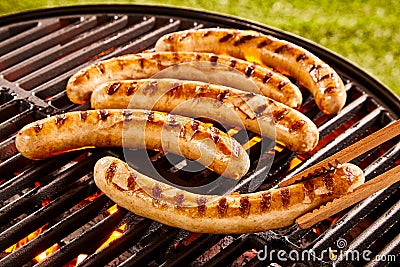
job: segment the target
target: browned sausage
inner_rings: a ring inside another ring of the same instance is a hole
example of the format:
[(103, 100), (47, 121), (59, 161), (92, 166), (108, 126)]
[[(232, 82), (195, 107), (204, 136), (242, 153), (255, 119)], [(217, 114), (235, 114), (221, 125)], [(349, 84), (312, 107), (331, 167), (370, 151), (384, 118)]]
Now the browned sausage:
[(364, 182), (363, 170), (352, 164), (345, 164), (337, 166), (334, 170), (312, 179), (296, 184), (287, 187), (247, 194), (234, 193), (226, 196), (208, 195), (202, 195), (188, 192), (155, 180), (129, 168), (127, 164), (118, 159), (111, 157), (104, 157), (97, 162), (94, 169), (94, 177), (96, 185), (110, 198), (119, 205), (141, 216), (147, 217), (162, 223), (194, 232), (221, 234), (232, 234), (258, 232), (292, 225), (297, 217), (351, 191)]
[(102, 147), (123, 146), (140, 149), (156, 149), (181, 155), (192, 160), (196, 160), (217, 173), (236, 180), (246, 174), (250, 165), (248, 155), (240, 144), (228, 135), (213, 127), (193, 119), (160, 112), (128, 109), (124, 110), (105, 110), (95, 110), (71, 112), (43, 119), (27, 125), (18, 132), (16, 139), (16, 147), (23, 156), (33, 159), (42, 159), (73, 150), (89, 147)]
[(342, 81), (338, 74), (329, 66), (312, 53), (292, 43), (253, 31), (231, 29), (213, 28), (209, 29), (189, 30), (167, 34), (158, 40), (156, 44), (156, 51), (184, 51), (211, 52), (221, 54), (227, 54), (239, 58), (269, 66), (279, 71), (296, 79), (312, 93), (318, 106), (324, 113), (331, 114), (337, 113), (344, 106), (346, 99), (346, 92)]
[[(287, 105), (296, 108), (300, 106), (302, 101), (302, 96), (300, 90), (287, 78), (275, 72), (271, 69), (252, 63), (242, 60), (226, 56), (207, 53), (194, 53), (190, 52), (182, 53), (160, 52), (162, 53), (145, 53), (125, 55), (100, 62), (89, 66), (81, 70), (69, 79), (66, 89), (69, 98), (73, 103), (82, 104), (88, 102), (93, 89), (99, 84), (112, 80), (150, 78), (166, 68), (182, 63), (194, 62), (201, 63), (210, 62), (213, 64), (207, 64), (212, 67), (207, 73), (201, 72), (195, 68), (177, 68), (175, 75), (187, 80), (197, 80), (210, 82), (209, 77), (213, 77), (215, 83), (233, 87), (243, 90), (254, 92), (254, 88), (249, 87), (248, 83), (240, 84), (240, 80), (236, 76), (238, 71), (245, 80), (249, 79), (256, 84), (255, 89), (263, 94)], [(225, 68), (217, 67), (217, 63), (225, 66)]]
[(91, 104), (94, 109), (115, 108), (135, 108), (157, 110), (192, 117), (206, 117), (225, 125), (241, 126), (251, 131), (278, 141), (293, 151), (303, 153), (311, 150), (317, 145), (319, 135), (317, 127), (310, 119), (301, 113), (283, 104), (263, 96), (218, 85), (192, 81), (185, 81), (173, 79), (144, 79), (136, 80), (111, 81), (97, 87), (94, 91), (91, 98)]

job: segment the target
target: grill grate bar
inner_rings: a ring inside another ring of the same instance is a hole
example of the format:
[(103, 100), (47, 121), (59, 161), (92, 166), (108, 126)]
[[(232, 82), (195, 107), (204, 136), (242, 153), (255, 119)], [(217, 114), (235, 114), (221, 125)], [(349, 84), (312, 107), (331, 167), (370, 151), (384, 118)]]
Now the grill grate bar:
[(104, 57), (103, 59), (108, 59), (112, 57), (118, 56), (131, 53), (136, 53), (144, 50), (154, 45), (155, 41), (161, 37), (161, 36), (170, 32), (178, 30), (181, 24), (181, 20), (176, 20), (172, 22), (150, 32), (145, 35), (141, 36), (135, 40), (133, 42), (117, 48), (113, 51)]
[(19, 266), (24, 264), (28, 260), (37, 255), (61, 239), (59, 238), (63, 236), (86, 223), (88, 219), (98, 215), (100, 210), (105, 209), (103, 208), (111, 205), (111, 201), (104, 195), (99, 197), (81, 209), (61, 220), (24, 246), (0, 261), (0, 262), (6, 266), (15, 266), (14, 263)]
[(0, 221), (6, 222), (7, 218), (14, 217), (23, 213), (29, 212), (33, 209), (42, 206), (42, 201), (54, 198), (59, 194), (62, 194), (71, 183), (92, 171), (95, 162), (104, 155), (101, 153), (87, 158), (86, 159), (72, 166), (68, 169), (60, 173), (46, 185), (40, 186), (28, 191), (19, 198), (0, 209)]
[(130, 40), (147, 31), (153, 27), (152, 20), (142, 22), (131, 27), (129, 27), (118, 33), (108, 37), (107, 39), (100, 40), (85, 48), (69, 55), (63, 58), (63, 60), (57, 61), (31, 73), (16, 81), (23, 89), (30, 90), (47, 81), (52, 78), (56, 77), (69, 70), (81, 64), (85, 63), (92, 58), (114, 47), (122, 44)]
[(113, 241), (110, 245), (103, 249), (93, 254), (84, 260), (79, 266), (82, 267), (97, 266), (106, 265), (104, 264), (111, 261), (117, 257), (129, 248), (133, 244), (139, 241), (143, 234), (149, 226), (152, 220), (144, 219), (138, 223), (134, 225), (129, 221), (125, 223), (127, 223), (129, 228), (125, 231), (121, 237)]
[(355, 141), (354, 139), (359, 135), (367, 131), (362, 130), (369, 127), (371, 123), (377, 119), (380, 114), (381, 116), (382, 109), (378, 107), (367, 115), (359, 120), (358, 122), (349, 128), (341, 134), (334, 140), (318, 150), (317, 152), (307, 159), (300, 165), (291, 172), (290, 175), (296, 174), (310, 166), (316, 162), (324, 159), (338, 151), (344, 147), (348, 144), (350, 144)]
[(206, 267), (217, 266), (230, 266), (234, 260), (238, 258), (242, 254), (246, 251), (251, 250), (258, 251), (264, 249), (265, 240), (262, 240), (257, 237), (253, 235), (243, 235), (237, 238), (220, 252), (203, 265), (201, 265)]
[[(46, 35), (52, 32), (61, 28), (65, 22), (65, 20), (44, 19), (39, 23), (35, 23), (36, 27), (29, 29), (0, 43), (0, 50), (3, 55), (8, 53), (14, 50), (23, 45), (25, 45), (35, 40), (36, 39)], [(0, 64), (0, 71), (4, 70), (7, 65)], [(3, 62), (3, 57), (0, 57), (0, 62)]]
[(78, 202), (80, 201), (82, 196), (90, 190), (89, 194), (95, 192), (97, 188), (93, 185), (88, 188), (87, 184), (82, 184), (46, 205), (36, 210), (36, 211), (29, 215), (19, 222), (13, 225), (0, 234), (0, 251), (2, 251), (13, 244), (17, 243), (20, 240), (31, 233), (33, 229), (37, 229), (46, 224), (49, 218), (53, 218), (57, 216), (62, 213), (65, 209), (69, 209)]
[(165, 267), (171, 266), (169, 267), (177, 266), (181, 263), (186, 262), (191, 262), (193, 261), (202, 254), (210, 247), (214, 245), (219, 241), (220, 241), (223, 236), (219, 235), (211, 235), (203, 234), (195, 240), (195, 242), (190, 243), (190, 244), (174, 255), (171, 256), (160, 266)]
[[(400, 200), (395, 205), (391, 207), (388, 211), (371, 224), (368, 228), (355, 239), (349, 245), (344, 252), (343, 255), (347, 255), (351, 251), (358, 251), (360, 252), (365, 250), (370, 247), (373, 242), (379, 238), (386, 231), (391, 228), (398, 219), (400, 215)], [(339, 257), (336, 263), (340, 263), (345, 260), (343, 257)]]
[[(312, 247), (313, 251), (320, 252), (331, 244), (347, 232), (356, 225), (366, 216), (372, 212), (380, 204), (386, 199), (390, 196), (398, 192), (398, 189), (395, 184), (388, 188), (380, 191), (376, 193), (359, 203), (342, 217), (338, 221), (333, 227), (327, 230), (324, 234), (320, 236)], [(371, 203), (377, 203), (374, 205)]]
[(60, 266), (66, 264), (80, 254), (85, 253), (93, 253), (96, 248), (100, 245), (102, 240), (106, 238), (109, 230), (117, 227), (124, 216), (126, 215), (127, 211), (123, 209), (119, 209), (117, 211), (91, 228), (83, 234), (64, 246), (49, 257), (37, 265), (37, 267), (42, 266)]
[[(52, 62), (58, 58), (74, 50), (74, 46), (72, 44), (77, 43), (71, 38), (76, 38), (77, 35), (85, 32), (96, 26), (98, 20), (94, 17), (84, 17), (77, 23), (71, 24), (66, 27), (33, 42), (14, 51), (8, 55), (9, 59), (7, 60), (8, 64), (8, 68), (3, 72), (3, 76), (10, 81), (14, 81), (29, 73), (34, 71), (40, 67), (44, 66)], [(36, 48), (37, 52), (31, 53), (32, 49)], [(71, 44), (63, 44), (69, 41)], [(82, 47), (84, 44), (82, 41)]]
[[(31, 56), (37, 55), (46, 50), (54, 46), (59, 45), (76, 35), (83, 32), (87, 31), (96, 25), (96, 20), (90, 17), (84, 17), (80, 18), (71, 19), (66, 25), (59, 29), (49, 34), (43, 36), (31, 42), (24, 46), (22, 46), (9, 53), (1, 58), (4, 67), (8, 68), (15, 65), (20, 62), (22, 66), (17, 66), (17, 68), (22, 68), (29, 64), (24, 64), (24, 60), (28, 59), (30, 63)], [(9, 80), (13, 81), (18, 78), (18, 73), (16, 74), (8, 71), (4, 73), (4, 77)], [(25, 71), (34, 71), (34, 69), (29, 69)]]
[(57, 169), (64, 165), (76, 157), (77, 153), (70, 153), (62, 158), (56, 158), (36, 164), (33, 167), (9, 180), (0, 185), (0, 202), (2, 202), (9, 198), (13, 195), (39, 180), (38, 178), (46, 175), (52, 170)]
[[(373, 260), (369, 262), (365, 265), (365, 267), (384, 266), (388, 266), (389, 264), (394, 262), (398, 262), (400, 253), (400, 234), (398, 234), (395, 238), (390, 241), (382, 250), (377, 253), (382, 259), (388, 259), (385, 261), (377, 261)], [(396, 258), (392, 259), (394, 255)], [(395, 266), (395, 264), (392, 265)]]
[(154, 260), (154, 255), (159, 255), (159, 251), (163, 251), (170, 246), (171, 246), (171, 242), (175, 239), (177, 235), (181, 230), (174, 228), (169, 228), (169, 229), (160, 235), (159, 235), (157, 239), (152, 241), (151, 243), (144, 246), (139, 253), (134, 254), (121, 264), (117, 266), (120, 267), (133, 266), (141, 266)]

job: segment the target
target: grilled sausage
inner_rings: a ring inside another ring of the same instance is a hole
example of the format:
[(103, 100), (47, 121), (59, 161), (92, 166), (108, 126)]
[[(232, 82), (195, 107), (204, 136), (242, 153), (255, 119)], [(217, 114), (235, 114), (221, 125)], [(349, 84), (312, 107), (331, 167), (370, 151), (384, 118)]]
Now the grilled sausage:
[(310, 119), (301, 113), (283, 104), (263, 96), (218, 85), (199, 82), (170, 79), (145, 79), (137, 80), (112, 81), (101, 85), (95, 89), (91, 97), (92, 108), (100, 109), (109, 108), (135, 108), (157, 110), (192, 117), (207, 117), (225, 125), (242, 126), (251, 131), (278, 141), (293, 151), (303, 153), (311, 150), (318, 144), (318, 129)]
[(211, 195), (202, 195), (188, 192), (152, 179), (132, 169), (125, 163), (118, 159), (111, 157), (104, 157), (97, 162), (94, 169), (94, 177), (96, 185), (110, 198), (119, 205), (141, 216), (147, 217), (162, 223), (194, 232), (221, 234), (232, 234), (258, 232), (292, 225), (297, 217), (334, 199), (351, 191), (364, 182), (363, 171), (356, 166), (351, 164), (338, 165), (334, 170), (312, 179), (283, 188), (247, 194), (241, 194), (235, 193), (223, 196)]
[[(275, 72), (271, 69), (227, 56), (218, 55), (207, 53), (193, 53), (189, 52), (185, 53), (168, 52), (154, 53), (145, 53), (125, 55), (100, 62), (89, 66), (81, 70), (69, 79), (66, 89), (68, 97), (73, 103), (82, 104), (88, 102), (91, 94), (93, 90), (98, 84), (112, 80), (150, 78), (154, 75), (167, 68), (181, 63), (194, 62), (202, 63), (209, 62), (214, 64), (209, 65), (212, 69), (206, 73), (202, 72), (195, 68), (177, 68), (175, 75), (180, 77), (169, 77), (190, 80), (197, 80), (209, 82), (211, 77), (215, 80), (212, 82), (254, 92), (254, 88), (250, 88), (247, 83), (241, 83), (240, 79), (234, 76), (239, 72), (243, 74), (244, 80), (249, 79), (255, 83), (255, 93), (261, 93), (291, 107), (296, 108), (300, 106), (302, 101), (302, 96), (300, 90), (286, 77)], [(213, 68), (213, 66), (217, 67), (217, 63), (228, 67), (224, 68)]]
[(246, 174), (250, 165), (248, 155), (240, 144), (228, 135), (215, 128), (193, 119), (154, 111), (105, 109), (106, 110), (97, 110), (71, 112), (43, 119), (27, 125), (18, 132), (16, 139), (16, 147), (24, 157), (35, 159), (42, 159), (73, 150), (89, 147), (102, 147), (123, 146), (139, 149), (154, 149), (181, 155), (189, 159), (198, 161), (210, 169), (229, 178), (237, 179)]
[(333, 114), (339, 112), (344, 105), (346, 100), (346, 92), (342, 81), (338, 74), (329, 66), (313, 54), (306, 50), (292, 43), (253, 31), (243, 30), (214, 28), (210, 29), (189, 30), (167, 34), (158, 40), (155, 47), (157, 52), (164, 51), (184, 51), (211, 52), (221, 54), (225, 54), (250, 61), (269, 66), (297, 80), (311, 92), (319, 109), (327, 114)]

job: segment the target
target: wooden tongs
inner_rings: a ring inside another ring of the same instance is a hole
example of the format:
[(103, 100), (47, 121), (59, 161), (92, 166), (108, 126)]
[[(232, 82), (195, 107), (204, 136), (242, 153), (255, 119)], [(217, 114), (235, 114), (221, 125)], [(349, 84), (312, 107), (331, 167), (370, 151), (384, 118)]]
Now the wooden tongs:
[[(400, 180), (400, 166), (397, 166), (374, 178), (358, 187), (353, 191), (322, 206), (296, 219), (296, 224), (302, 229), (308, 228), (325, 219), (343, 210), (360, 201)], [(279, 187), (287, 186), (299, 181), (304, 180), (308, 173), (312, 173), (321, 168), (328, 168), (338, 163), (345, 163), (361, 155), (375, 147), (397, 136), (400, 132), (400, 120), (397, 120), (380, 130), (351, 145), (337, 153), (286, 180), (282, 181), (279, 185)]]

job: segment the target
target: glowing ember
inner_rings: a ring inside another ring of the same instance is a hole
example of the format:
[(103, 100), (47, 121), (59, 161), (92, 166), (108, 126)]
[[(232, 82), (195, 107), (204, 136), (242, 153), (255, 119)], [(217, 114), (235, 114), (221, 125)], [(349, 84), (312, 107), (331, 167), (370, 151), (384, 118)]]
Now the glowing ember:
[(60, 247), (57, 243), (52, 246), (44, 251), (34, 258), (34, 261), (38, 262), (38, 263), (42, 261), (55, 252), (60, 248)]
[(43, 232), (43, 230), (44, 226), (43, 226), (30, 234), (5, 250), (4, 252), (9, 253), (11, 253), (15, 251), (27, 243), (32, 240)]
[(243, 143), (243, 148), (246, 150), (250, 148), (262, 140), (262, 138), (258, 136), (256, 136), (254, 137), (244, 144)]
[(102, 249), (107, 246), (113, 241), (119, 238), (123, 235), (123, 233), (126, 228), (126, 224), (123, 224), (116, 230), (112, 232), (110, 236), (96, 251), (96, 252)]
[(107, 210), (108, 211), (110, 215), (118, 211), (118, 207), (116, 203), (115, 205), (114, 205)]
[(303, 161), (297, 157), (295, 158), (294, 158), (290, 161), (289, 166), (289, 170), (291, 170), (301, 163)]
[(77, 258), (76, 262), (76, 266), (77, 266), (85, 260), (88, 256), (87, 254), (80, 254)]

